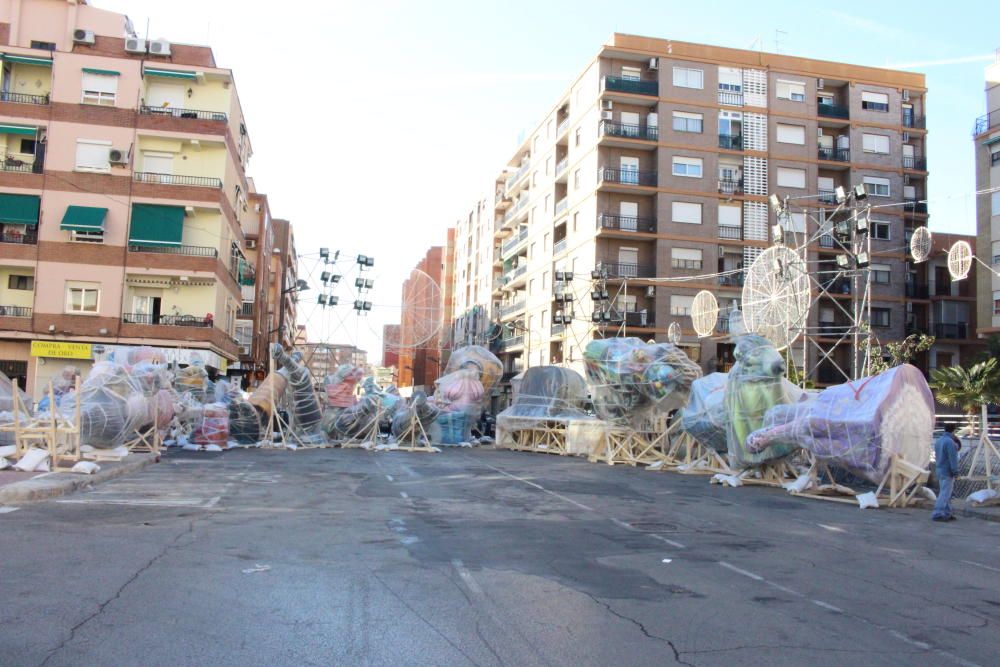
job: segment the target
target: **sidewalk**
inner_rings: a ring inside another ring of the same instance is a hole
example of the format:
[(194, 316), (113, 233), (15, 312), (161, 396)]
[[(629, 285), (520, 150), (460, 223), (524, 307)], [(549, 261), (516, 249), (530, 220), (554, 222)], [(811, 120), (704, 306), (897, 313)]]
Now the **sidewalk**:
[(953, 503), (953, 508), (957, 516), (981, 519), (987, 521), (1000, 522), (1000, 505), (976, 506), (963, 500), (955, 500)]
[(119, 462), (100, 462), (100, 472), (90, 475), (71, 473), (50, 473), (20, 472), (8, 470), (0, 471), (0, 505), (18, 504), (54, 498), (69, 494), (86, 487), (138, 471), (155, 462), (156, 455), (148, 453), (129, 455)]

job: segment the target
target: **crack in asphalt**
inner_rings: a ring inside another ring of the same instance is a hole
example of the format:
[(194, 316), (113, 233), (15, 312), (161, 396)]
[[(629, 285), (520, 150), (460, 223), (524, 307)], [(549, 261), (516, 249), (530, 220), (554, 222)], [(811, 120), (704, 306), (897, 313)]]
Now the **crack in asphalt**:
[(686, 662), (680, 658), (682, 652), (679, 651), (671, 640), (651, 633), (648, 630), (643, 623), (636, 619), (620, 613), (614, 609), (607, 603), (585, 591), (581, 591), (597, 604), (603, 607), (614, 616), (618, 618), (629, 622), (635, 625), (642, 633), (645, 637), (665, 643), (671, 648), (676, 663), (692, 667), (696, 666), (692, 663)]

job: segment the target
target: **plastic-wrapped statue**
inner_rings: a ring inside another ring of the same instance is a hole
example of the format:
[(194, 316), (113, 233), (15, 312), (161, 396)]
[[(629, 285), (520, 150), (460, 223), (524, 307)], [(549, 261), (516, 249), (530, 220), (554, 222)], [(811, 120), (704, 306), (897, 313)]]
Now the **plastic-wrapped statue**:
[(329, 374), (325, 379), (325, 385), (327, 405), (334, 408), (349, 408), (357, 402), (354, 394), (356, 385), (363, 378), (363, 370), (351, 364), (341, 364), (334, 373)]
[(379, 397), (375, 395), (365, 395), (354, 406), (341, 410), (338, 414), (329, 413), (324, 420), (324, 430), (331, 439), (353, 439), (367, 437), (376, 429), (380, 411), (380, 404)]
[(429, 434), (431, 427), (440, 411), (434, 404), (430, 402), (422, 390), (415, 391), (408, 404), (401, 405), (396, 409), (392, 418), (391, 429), (392, 435), (398, 438), (414, 430), (417, 421), (423, 428), (425, 434)]
[(209, 397), (210, 382), (206, 371), (203, 364), (200, 360), (195, 359), (188, 366), (178, 369), (175, 374), (174, 387), (178, 393), (192, 393), (198, 402), (205, 402)]
[(228, 406), (229, 432), (231, 437), (240, 444), (253, 444), (259, 442), (262, 436), (262, 424), (261, 413), (248, 401), (239, 398), (231, 401)]
[(279, 343), (273, 343), (271, 350), (272, 356), (277, 364), (281, 366), (280, 372), (287, 380), (290, 393), (290, 404), (289, 409), (292, 419), (291, 427), (299, 438), (322, 438), (321, 426), (322, 414), (319, 402), (313, 387), (313, 379), (307, 367), (301, 363), (301, 355), (292, 355), (286, 352)]
[(704, 446), (719, 452), (727, 452), (728, 448), (726, 439), (728, 416), (725, 405), (725, 393), (729, 374), (716, 372), (693, 381), (688, 403), (679, 413), (682, 429)]
[(80, 400), (80, 442), (98, 448), (114, 448), (124, 443), (128, 435), (150, 421), (149, 403), (140, 386), (122, 366), (109, 362), (98, 362), (93, 367), (81, 387), (79, 398), (72, 392), (66, 394), (60, 404), (60, 409), (64, 415), (73, 414), (76, 399)]
[(503, 366), (499, 359), (483, 346), (471, 345), (456, 349), (451, 354), (443, 372), (442, 377), (463, 369), (473, 369), (477, 371), (479, 381), (483, 387), (484, 396), (488, 397), (503, 373)]
[(525, 372), (518, 391), (511, 406), (497, 416), (498, 425), (508, 418), (538, 418), (540, 422), (548, 419), (587, 418), (586, 409), (588, 388), (584, 378), (578, 373), (570, 369), (553, 366), (529, 367)]
[(759, 429), (750, 434), (747, 440), (747, 450), (754, 453), (777, 447), (787, 449), (801, 447), (812, 452), (818, 457), (877, 484), (883, 479), (894, 454), (923, 469), (929, 462), (935, 411), (933, 396), (921, 372), (911, 365), (901, 365), (874, 376), (824, 389), (809, 400), (789, 405), (779, 405), (768, 410)]
[[(64, 367), (58, 376), (52, 380), (52, 390), (57, 406), (63, 396), (70, 391), (75, 389), (76, 378), (81, 375), (80, 368), (69, 365)], [(47, 412), (49, 409), (49, 393), (46, 391), (45, 395), (39, 400), (37, 408), (38, 412)]]
[(436, 382), (436, 390), (432, 401), (440, 410), (436, 423), (437, 427), (432, 437), (435, 443), (446, 444), (460, 444), (470, 441), (472, 437), (472, 426), (479, 417), (483, 406), (485, 391), (480, 379), (481, 375), (474, 367), (464, 367), (440, 378)]
[(585, 366), (593, 397), (595, 409), (602, 418), (613, 421), (637, 423), (651, 411), (669, 412), (683, 406), (687, 401), (691, 385), (701, 374), (701, 369), (678, 347), (669, 343), (646, 343), (637, 338), (613, 338), (589, 342), (584, 352)]

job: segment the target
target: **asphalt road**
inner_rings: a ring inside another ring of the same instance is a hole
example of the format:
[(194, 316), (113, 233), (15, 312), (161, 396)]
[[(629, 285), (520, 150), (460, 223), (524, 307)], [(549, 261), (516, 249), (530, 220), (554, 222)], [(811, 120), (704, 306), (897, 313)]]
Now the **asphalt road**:
[(861, 511), (849, 505), (789, 497), (781, 489), (712, 487), (707, 479), (588, 463), (583, 460), (480, 448), (429, 454), (335, 450), (284, 452), (254, 450), (168, 456), (160, 465), (73, 496), (0, 513), (0, 665), (212, 665), (735, 665), (996, 665), (1000, 660), (1000, 524), (971, 519), (935, 525), (924, 510)]

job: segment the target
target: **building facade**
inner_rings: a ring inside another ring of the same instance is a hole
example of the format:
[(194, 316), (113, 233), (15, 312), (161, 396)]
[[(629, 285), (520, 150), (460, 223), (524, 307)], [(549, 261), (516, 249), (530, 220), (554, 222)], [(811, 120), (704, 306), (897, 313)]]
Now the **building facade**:
[(469, 211), (457, 220), (455, 226), (455, 235), (453, 315), (450, 338), (454, 347), (475, 344), (489, 346), (497, 336), (494, 318), (494, 283), (497, 278), (499, 255), (494, 236), (494, 197), (492, 192), (487, 196), (480, 197)]
[[(911, 229), (927, 224), (925, 82), (922, 74), (634, 36), (615, 34), (523, 141), (495, 181), (493, 317), (501, 325), (499, 347), (508, 376), (529, 365), (562, 364), (582, 371), (582, 349), (596, 337), (622, 335), (665, 341), (668, 326), (676, 321), (684, 332), (680, 343), (705, 371), (727, 370), (733, 361), (733, 346), (728, 339), (728, 311), (740, 307), (744, 270), (769, 244), (777, 216), (768, 203), (769, 194), (790, 198), (793, 214), (782, 218), (789, 245), (808, 243), (807, 260), (831, 276), (837, 276), (837, 251), (828, 234), (837, 220), (836, 189), (864, 185), (870, 204), (891, 204), (872, 213), (872, 326), (882, 342), (903, 338), (916, 274), (903, 247)], [(849, 341), (824, 340), (825, 325), (841, 326), (838, 305), (856, 298), (840, 283), (812, 307), (807, 331), (830, 353), (826, 361), (816, 345), (799, 343), (792, 357), (817, 383), (836, 382), (834, 365), (850, 370), (853, 354)], [(720, 318), (713, 336), (697, 337), (690, 316), (694, 295), (701, 290), (711, 290), (720, 304)], [(468, 269), (471, 225), (462, 225), (458, 240), (457, 295), (471, 290), (474, 278)]]
[[(976, 166), (976, 190), (981, 191), (1000, 187), (1000, 50), (996, 61), (985, 68), (986, 114), (976, 119), (973, 132)], [(996, 270), (1000, 263), (1000, 192), (986, 192), (976, 198), (977, 224), (977, 241), (975, 247), (976, 256), (986, 261)], [(978, 273), (978, 333), (982, 336), (989, 336), (1000, 333), (1000, 279), (991, 272), (983, 270)]]
[(443, 264), (446, 253), (445, 246), (432, 246), (404, 282), (402, 287), (398, 358), (398, 387), (431, 388), (443, 367), (442, 361), (441, 335), (451, 324), (443, 324), (445, 287), (443, 277)]

